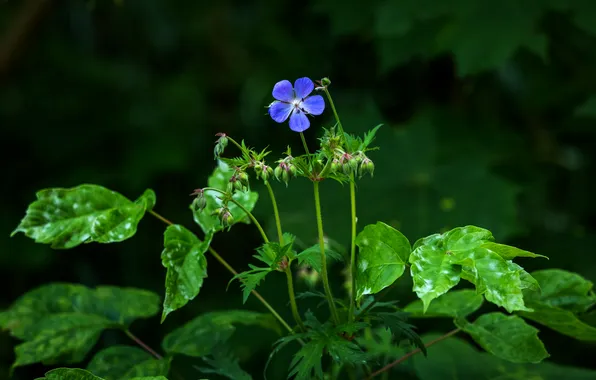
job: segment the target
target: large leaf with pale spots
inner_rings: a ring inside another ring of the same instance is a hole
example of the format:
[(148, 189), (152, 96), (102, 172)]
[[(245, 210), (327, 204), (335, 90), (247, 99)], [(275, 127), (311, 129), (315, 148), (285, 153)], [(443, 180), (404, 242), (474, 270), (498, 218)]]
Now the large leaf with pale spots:
[(35, 326), (35, 337), (15, 347), (16, 359), (12, 367), (22, 366), (39, 362), (50, 364), (59, 362), (68, 364), (82, 361), (95, 344), (101, 333), (104, 329), (116, 326), (109, 320), (99, 315), (76, 313), (60, 313), (46, 317)]
[(127, 380), (131, 378), (142, 376), (167, 376), (169, 369), (171, 359), (156, 359), (144, 350), (136, 347), (128, 346), (112, 346), (97, 353), (87, 366), (87, 370), (98, 376), (100, 376), (106, 380)]
[(39, 378), (35, 380), (105, 380), (85, 370), (76, 368), (58, 368), (47, 372), (43, 378)]
[(408, 257), (411, 251), (411, 247), (407, 238), (397, 230), (386, 224), (378, 221), (376, 224), (366, 226), (363, 231), (359, 233), (356, 239), (356, 243), (359, 248), (359, 253), (357, 258), (356, 291), (357, 300), (366, 294), (375, 294), (393, 283), (403, 274)]
[(53, 249), (69, 249), (84, 243), (94, 242), (105, 243), (120, 242), (133, 236), (136, 232), (137, 226), (147, 210), (151, 210), (155, 204), (155, 193), (151, 190), (146, 190), (144, 194), (134, 202), (118, 193), (97, 185), (84, 184), (73, 188), (53, 188), (36, 192), (37, 200), (29, 205), (25, 216), (12, 235), (21, 232), (39, 243), (50, 244)]
[(423, 302), (423, 311), (427, 310), (432, 300), (440, 296), (459, 283), (460, 279), (461, 266), (455, 265), (452, 255), (443, 247), (444, 241), (444, 237), (439, 234), (435, 234), (416, 242), (414, 250), (409, 257), (409, 261), (411, 265), (410, 271), (413, 279), (413, 290)]
[(164, 249), (161, 255), (163, 266), (167, 268), (165, 289), (166, 287), (166, 292), (163, 304), (162, 323), (168, 314), (173, 311), (182, 307), (197, 296), (207, 275), (207, 261), (204, 254), (208, 249), (211, 241), (212, 234), (208, 234), (204, 241), (199, 240), (194, 234), (185, 228), (179, 225), (171, 225), (166, 230), (164, 234)]
[(596, 296), (592, 290), (593, 284), (578, 274), (558, 269), (550, 269), (533, 272), (532, 274), (539, 284), (541, 292), (531, 289), (524, 291), (524, 297), (527, 303), (534, 311), (530, 312), (520, 312), (520, 315), (565, 335), (584, 341), (596, 341), (596, 328), (586, 323), (580, 319), (581, 314), (585, 312), (596, 303)]
[(494, 312), (494, 313), (482, 314), (474, 323), (470, 323), (463, 319), (456, 320), (457, 326), (470, 335), (483, 348), (490, 353), (498, 357), (514, 363), (539, 363), (549, 356), (542, 342), (538, 337), (538, 330), (527, 324), (521, 317)]
[(414, 290), (423, 303), (423, 308), (425, 312), (432, 300), (440, 296), (459, 283), (461, 277), (475, 284), (478, 293), (484, 294), (485, 298), (489, 301), (503, 307), (510, 312), (517, 310), (532, 310), (525, 307), (522, 289), (539, 289), (538, 284), (534, 278), (518, 265), (507, 259), (513, 256), (540, 257), (525, 251), (492, 242), (493, 237), (490, 231), (475, 226), (457, 227), (443, 234), (435, 234), (416, 242), (410, 259)]
[(147, 318), (156, 314), (159, 310), (160, 297), (152, 292), (140, 289), (105, 286), (93, 289), (77, 284), (55, 283), (41, 286), (30, 291), (20, 297), (6, 310), (0, 314), (0, 327), (9, 331), (14, 336), (20, 339), (27, 340), (33, 339), (37, 331), (36, 325), (46, 318), (55, 314), (66, 313), (77, 313), (95, 315), (104, 318), (112, 324), (127, 326), (134, 320), (138, 318)]
[[(205, 234), (213, 233), (222, 230), (223, 228), (217, 215), (212, 215), (216, 209), (222, 207), (223, 203), (221, 199), (222, 194), (214, 191), (205, 191), (206, 205), (205, 210), (198, 210), (191, 206), (194, 220), (201, 228)], [(218, 166), (208, 179), (208, 187), (215, 188), (223, 191), (227, 191), (227, 185), (234, 172), (228, 165), (219, 160)], [(237, 191), (232, 198), (249, 211), (253, 210), (258, 199), (258, 193), (253, 191)], [(228, 202), (228, 206), (233, 218), (233, 223), (243, 222), (244, 223), (250, 223), (249, 217), (242, 209), (232, 202)]]

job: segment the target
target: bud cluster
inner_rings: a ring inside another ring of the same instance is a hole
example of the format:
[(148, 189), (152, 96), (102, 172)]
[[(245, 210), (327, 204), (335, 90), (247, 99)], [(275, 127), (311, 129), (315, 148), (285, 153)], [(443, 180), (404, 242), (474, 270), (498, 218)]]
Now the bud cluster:
[(233, 223), (233, 217), (230, 211), (227, 206), (222, 206), (222, 207), (215, 209), (212, 214), (213, 215), (217, 216), (221, 223), (224, 228), (231, 226)]
[(204, 189), (200, 188), (195, 190), (189, 195), (193, 196), (193, 195), (197, 197), (193, 200), (191, 207), (196, 207), (199, 211), (200, 211), (204, 210), (206, 206), (206, 199), (204, 193)]
[(259, 177), (265, 181), (268, 181), (272, 176), (274, 172), (272, 168), (264, 163), (265, 162), (257, 161), (254, 165), (254, 169), (258, 179)]
[(293, 163), (293, 157), (289, 155), (285, 158), (277, 161), (278, 165), (274, 171), (275, 178), (279, 181), (284, 182), (287, 186), (291, 177), (295, 177), (297, 172), (297, 168)]
[(214, 154), (216, 160), (223, 153), (225, 149), (228, 144), (228, 138), (226, 134), (224, 133), (217, 133), (216, 136), (219, 137), (216, 141), (215, 143)]
[(227, 186), (227, 190), (230, 194), (237, 190), (240, 191), (248, 191), (249, 181), (248, 174), (244, 171), (238, 168), (237, 167), (235, 172), (230, 179)]
[(350, 153), (345, 152), (340, 149), (336, 149), (336, 153), (331, 164), (331, 172), (342, 172), (347, 175), (354, 173), (361, 177), (367, 173), (373, 176), (374, 170), (374, 163), (361, 151)]

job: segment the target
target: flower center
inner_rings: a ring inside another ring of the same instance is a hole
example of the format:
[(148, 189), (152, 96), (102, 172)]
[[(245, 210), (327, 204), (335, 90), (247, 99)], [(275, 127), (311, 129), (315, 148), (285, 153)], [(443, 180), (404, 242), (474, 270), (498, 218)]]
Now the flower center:
[(296, 109), (300, 109), (300, 105), (302, 101), (301, 99), (294, 99), (292, 102), (293, 107)]

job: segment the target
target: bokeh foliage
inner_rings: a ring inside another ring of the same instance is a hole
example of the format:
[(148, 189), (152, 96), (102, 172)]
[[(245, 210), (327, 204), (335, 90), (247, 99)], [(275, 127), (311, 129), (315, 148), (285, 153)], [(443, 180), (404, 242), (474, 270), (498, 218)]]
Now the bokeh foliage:
[[(272, 83), (285, 78), (330, 76), (331, 88), (345, 128), (359, 134), (382, 122), (377, 141), (381, 149), (370, 154), (376, 166), (374, 179), (359, 182), (359, 226), (384, 221), (402, 231), (410, 240), (470, 223), (492, 230), (497, 240), (550, 257), (550, 262), (524, 260), (526, 270), (561, 267), (595, 281), (596, 263), (590, 243), (596, 238), (594, 194), (596, 99), (596, 4), (587, 0), (502, 1), (374, 0), (347, 4), (338, 0), (290, 2), (264, 0), (215, 2), (140, 0), (109, 1), (59, 0), (43, 8), (31, 24), (31, 34), (19, 40), (14, 54), (6, 54), (8, 43), (0, 48), (0, 117), (3, 173), (0, 254), (0, 276), (5, 279), (0, 307), (4, 307), (26, 291), (49, 281), (79, 282), (92, 287), (100, 285), (134, 286), (162, 293), (166, 270), (161, 266), (162, 224), (147, 217), (140, 223), (135, 238), (118, 245), (84, 245), (72, 251), (54, 251), (20, 236), (8, 239), (38, 189), (94, 183), (119, 191), (132, 200), (150, 186), (159, 195), (155, 209), (181, 225), (193, 226), (187, 193), (204, 184), (214, 165), (212, 153), (214, 134), (222, 131), (259, 149), (267, 145), (280, 155), (288, 144), (301, 150), (297, 135), (266, 117)], [(131, 328), (155, 347), (166, 333), (204, 311), (241, 307), (243, 297), (235, 284), (224, 297), (229, 275), (213, 262), (198, 298), (159, 325), (159, 317), (136, 322)], [(295, 181), (287, 190), (281, 183), (276, 186), (284, 230), (299, 236), (304, 249), (316, 242), (312, 192), (307, 181)], [(326, 231), (339, 250), (349, 241), (349, 206), (346, 188), (332, 182), (321, 187)], [(260, 237), (252, 225), (240, 225), (227, 236), (216, 236), (213, 245), (238, 269), (245, 270)], [(576, 366), (591, 366), (590, 344), (573, 341), (540, 327), (553, 361)], [(258, 378), (273, 340), (254, 339), (247, 330), (236, 346), (244, 366)], [(0, 4), (0, 32), (9, 42), (34, 1), (8, 1)], [(282, 277), (269, 276), (261, 291), (289, 318)], [(13, 339), (0, 334), (0, 372), (13, 361)], [(415, 297), (405, 279), (389, 296), (404, 306)], [(328, 112), (314, 122), (306, 137), (313, 142), (321, 133), (318, 126), (332, 126), (332, 116)], [(255, 212), (268, 230), (275, 228), (267, 201), (258, 203)], [(15, 379), (29, 379), (44, 374), (41, 366), (16, 370)], [(110, 332), (102, 334), (97, 350), (126, 340)], [(283, 358), (270, 365), (270, 376), (285, 371)], [(421, 323), (421, 332), (435, 332), (441, 325)], [(344, 279), (337, 269), (334, 285), (339, 289)], [(261, 310), (250, 297), (245, 307)], [(471, 362), (478, 355), (468, 349)], [(421, 356), (412, 365), (419, 368)]]

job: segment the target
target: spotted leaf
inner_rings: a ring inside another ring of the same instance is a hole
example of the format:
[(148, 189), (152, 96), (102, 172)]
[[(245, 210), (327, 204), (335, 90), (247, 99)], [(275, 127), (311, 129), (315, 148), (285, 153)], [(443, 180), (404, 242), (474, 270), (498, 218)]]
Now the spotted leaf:
[(144, 376), (167, 376), (170, 364), (170, 359), (156, 359), (148, 353), (140, 348), (129, 346), (112, 346), (97, 353), (87, 366), (87, 370), (98, 376), (100, 376), (106, 380), (128, 380), (135, 377)]
[(356, 297), (358, 299), (367, 294), (375, 294), (393, 283), (403, 274), (408, 257), (411, 251), (410, 243), (406, 237), (398, 231), (385, 223), (377, 222), (376, 224), (366, 226), (363, 231), (359, 233), (356, 239), (356, 243), (360, 249), (357, 259), (356, 290)]
[(94, 242), (105, 243), (120, 242), (133, 236), (136, 232), (137, 226), (147, 210), (151, 210), (155, 203), (155, 193), (151, 190), (147, 190), (135, 203), (118, 193), (97, 185), (84, 184), (73, 188), (53, 188), (40, 191), (36, 194), (37, 200), (29, 205), (25, 216), (12, 235), (21, 232), (33, 239), (38, 243), (49, 244), (56, 249), (69, 249), (84, 243)]
[(212, 235), (207, 235), (205, 241), (201, 241), (191, 232), (185, 228), (179, 225), (171, 225), (166, 230), (164, 236), (164, 249), (161, 255), (163, 266), (167, 268), (165, 289), (166, 287), (166, 292), (163, 304), (162, 323), (168, 314), (173, 311), (182, 307), (197, 296), (207, 275), (207, 261), (204, 254), (209, 247)]

